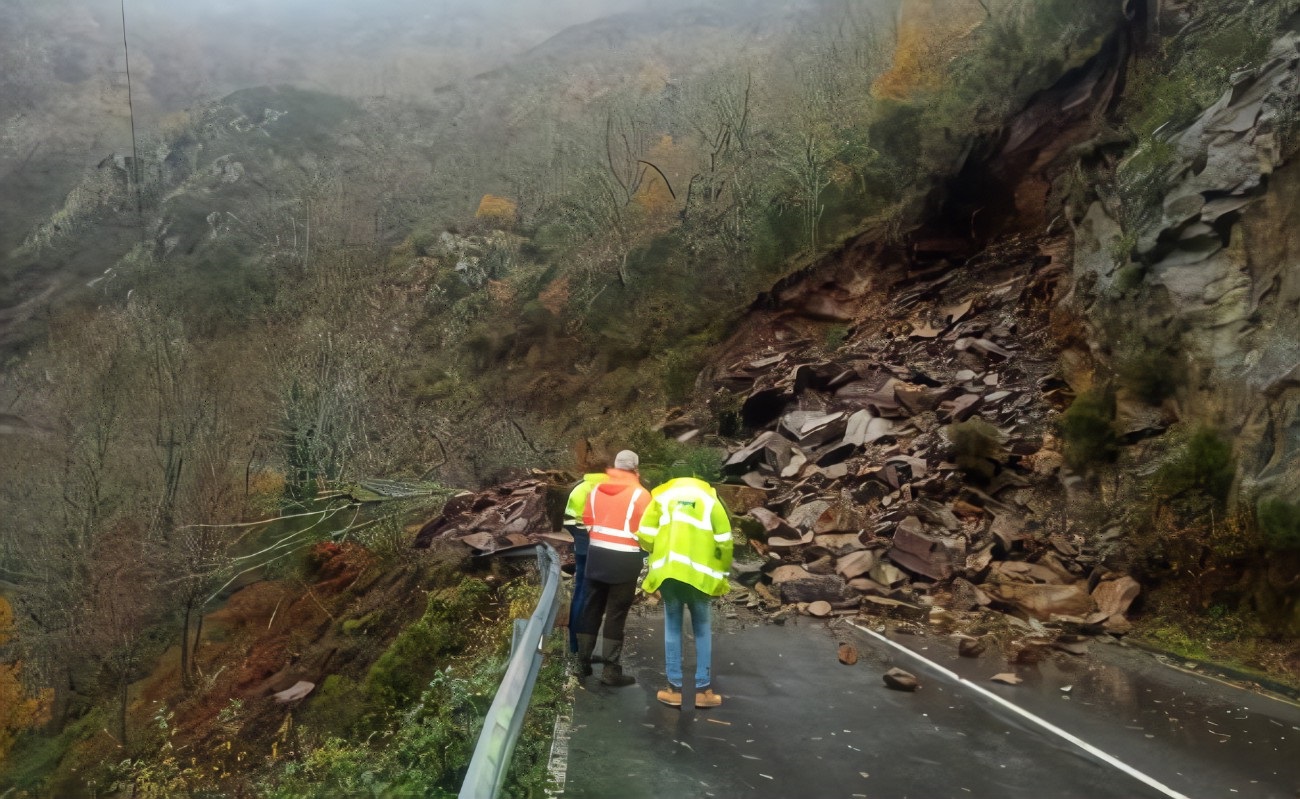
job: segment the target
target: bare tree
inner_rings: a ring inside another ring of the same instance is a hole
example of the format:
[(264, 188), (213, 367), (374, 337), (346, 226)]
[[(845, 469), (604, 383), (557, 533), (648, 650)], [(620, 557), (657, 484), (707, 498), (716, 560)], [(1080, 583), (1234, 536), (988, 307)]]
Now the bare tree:
[(750, 216), (759, 204), (755, 174), (758, 162), (754, 140), (753, 71), (749, 70), (742, 75), (725, 75), (709, 81), (701, 80), (684, 90), (676, 104), (682, 125), (692, 132), (695, 138), (698, 168), (689, 181), (683, 212), (683, 222), (689, 236), (698, 231), (693, 237), (717, 238), (729, 258), (738, 259), (744, 255)]

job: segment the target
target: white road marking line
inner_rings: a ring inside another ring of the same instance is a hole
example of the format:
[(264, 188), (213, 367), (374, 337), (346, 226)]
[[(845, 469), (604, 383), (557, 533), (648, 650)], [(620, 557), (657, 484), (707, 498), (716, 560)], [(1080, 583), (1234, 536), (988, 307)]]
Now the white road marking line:
[(854, 627), (886, 644), (920, 661), (991, 700), (1100, 759), (1110, 765), (1144, 783), (1172, 799), (1190, 799), (1188, 797), (1081, 739), (982, 687), (960, 676), (945, 667), (870, 629), (855, 622), (848, 622)]
[(567, 777), (567, 769), (572, 721), (570, 715), (558, 714), (555, 723), (552, 744), (548, 761), (548, 769), (554, 782), (554, 788), (546, 790), (547, 796), (560, 796), (564, 794)]

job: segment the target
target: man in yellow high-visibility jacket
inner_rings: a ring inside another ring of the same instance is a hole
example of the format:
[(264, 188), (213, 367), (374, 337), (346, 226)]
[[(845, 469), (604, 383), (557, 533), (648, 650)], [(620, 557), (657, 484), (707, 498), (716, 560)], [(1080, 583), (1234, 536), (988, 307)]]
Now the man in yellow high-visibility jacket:
[(697, 708), (718, 707), (723, 699), (711, 689), (711, 632), (710, 605), (713, 597), (724, 595), (729, 589), (728, 576), (733, 556), (732, 529), (727, 511), (716, 492), (707, 482), (694, 478), (676, 478), (655, 489), (638, 531), (638, 540), (649, 553), (648, 574), (643, 584), (644, 591), (660, 593), (664, 605), (665, 623), (665, 657), (668, 688), (657, 693), (659, 701), (680, 708), (682, 701), (682, 633), (684, 609), (689, 608), (696, 652), (695, 688)]
[(592, 489), (597, 485), (607, 480), (608, 476), (603, 472), (585, 474), (582, 481), (573, 488), (567, 500), (563, 525), (564, 529), (572, 535), (574, 542), (573, 547), (575, 564), (573, 590), (568, 620), (569, 640), (569, 652), (574, 656), (578, 651), (576, 627), (580, 618), (585, 597), (583, 589), (589, 545), (589, 533), (583, 522), (584, 509)]

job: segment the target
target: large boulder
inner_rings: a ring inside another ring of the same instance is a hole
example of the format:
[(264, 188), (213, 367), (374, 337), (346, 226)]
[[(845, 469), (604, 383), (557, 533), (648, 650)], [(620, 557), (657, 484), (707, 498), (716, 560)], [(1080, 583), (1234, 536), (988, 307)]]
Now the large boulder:
[(982, 588), (994, 602), (1022, 612), (1041, 621), (1048, 621), (1054, 615), (1086, 617), (1096, 610), (1096, 604), (1087, 591), (1085, 582), (1064, 585), (1054, 584), (1004, 583), (986, 583)]

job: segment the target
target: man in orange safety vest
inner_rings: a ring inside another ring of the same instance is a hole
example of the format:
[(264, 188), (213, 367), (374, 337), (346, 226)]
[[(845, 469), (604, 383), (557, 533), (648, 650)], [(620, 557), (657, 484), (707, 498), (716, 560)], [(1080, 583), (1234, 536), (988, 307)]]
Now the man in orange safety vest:
[(614, 468), (607, 470), (607, 479), (591, 488), (582, 518), (590, 534), (583, 590), (584, 598), (577, 626), (577, 661), (574, 672), (577, 677), (592, 675), (592, 657), (603, 618), (604, 636), (602, 683), (617, 688), (635, 683), (635, 678), (623, 672), (621, 658), (626, 618), (635, 597), (636, 581), (641, 571), (644, 555), (637, 536), (641, 518), (650, 501), (650, 491), (639, 482), (639, 458), (635, 452), (623, 450), (615, 457)]

